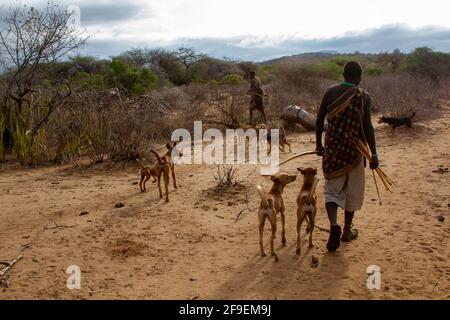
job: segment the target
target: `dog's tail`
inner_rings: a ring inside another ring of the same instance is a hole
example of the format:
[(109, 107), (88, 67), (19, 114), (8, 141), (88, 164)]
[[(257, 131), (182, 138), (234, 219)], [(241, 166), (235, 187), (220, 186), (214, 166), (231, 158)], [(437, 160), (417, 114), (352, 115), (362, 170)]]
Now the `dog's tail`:
[(262, 186), (261, 185), (257, 185), (256, 187), (261, 199), (262, 204), (264, 208), (270, 208), (272, 207), (271, 202), (267, 197), (266, 193), (264, 191)]
[(315, 194), (315, 191), (319, 182), (319, 178), (315, 177), (313, 184), (311, 188), (311, 192), (310, 195), (312, 198)]
[(157, 153), (158, 152), (153, 151), (155, 150), (150, 150), (156, 157), (158, 161), (160, 164), (164, 164), (165, 163)]

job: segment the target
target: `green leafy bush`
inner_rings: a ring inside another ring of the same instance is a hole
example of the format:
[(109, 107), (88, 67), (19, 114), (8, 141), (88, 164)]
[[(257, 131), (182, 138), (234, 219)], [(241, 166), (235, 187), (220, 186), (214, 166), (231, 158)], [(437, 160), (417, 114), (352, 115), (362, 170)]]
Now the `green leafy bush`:
[(238, 74), (230, 74), (223, 77), (220, 82), (223, 85), (237, 85), (241, 84), (244, 80), (242, 76)]
[(103, 90), (107, 88), (104, 77), (102, 74), (98, 74), (82, 72), (77, 72), (75, 76), (71, 77), (70, 79), (73, 84), (73, 86), (78, 88), (82, 90)]
[(149, 68), (138, 68), (127, 64), (117, 59), (113, 59), (110, 64), (109, 69), (106, 75), (106, 82), (111, 86), (117, 87), (121, 90), (125, 91), (127, 95), (141, 95), (157, 87), (158, 80), (156, 75)]
[(216, 86), (220, 85), (220, 82), (216, 80), (212, 80), (208, 82), (208, 85), (212, 86)]
[(366, 72), (367, 72), (368, 75), (373, 76), (378, 76), (382, 74), (383, 74), (384, 71), (383, 68), (375, 66), (373, 67), (369, 67)]
[(431, 49), (426, 47), (424, 47), (415, 49), (412, 53), (407, 56), (405, 65), (404, 70), (414, 74), (428, 77), (435, 81), (437, 81), (442, 77), (450, 76), (450, 54), (441, 52), (436, 52)]

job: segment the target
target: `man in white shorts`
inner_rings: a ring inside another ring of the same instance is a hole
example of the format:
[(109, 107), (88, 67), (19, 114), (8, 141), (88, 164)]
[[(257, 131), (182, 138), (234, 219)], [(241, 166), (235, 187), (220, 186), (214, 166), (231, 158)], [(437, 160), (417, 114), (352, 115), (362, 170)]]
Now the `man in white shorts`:
[[(371, 99), (369, 94), (358, 87), (362, 74), (362, 69), (358, 62), (348, 62), (344, 68), (344, 82), (328, 88), (322, 101), (317, 118), (316, 127), (316, 151), (323, 159), (322, 166), (325, 179), (325, 202), (330, 225), (330, 235), (327, 245), (328, 251), (334, 251), (338, 249), (341, 241), (350, 241), (356, 239), (358, 235), (358, 230), (352, 228), (354, 213), (362, 208), (364, 201), (365, 171), (365, 161), (356, 148), (355, 141), (359, 141), (369, 145), (371, 153), (370, 169), (378, 168), (378, 162), (374, 132), (371, 120)], [(341, 238), (341, 228), (337, 222), (337, 210), (339, 206), (345, 210), (345, 219), (344, 230)], [(325, 148), (322, 144), (322, 136), (325, 118), (327, 118), (328, 126), (325, 138)]]

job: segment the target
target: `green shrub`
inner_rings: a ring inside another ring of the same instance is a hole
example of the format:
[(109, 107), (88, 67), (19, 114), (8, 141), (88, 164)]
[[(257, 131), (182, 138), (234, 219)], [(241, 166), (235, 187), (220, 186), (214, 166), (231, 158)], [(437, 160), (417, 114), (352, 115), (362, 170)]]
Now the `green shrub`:
[(384, 71), (383, 68), (375, 66), (373, 67), (369, 67), (366, 72), (367, 72), (368, 75), (373, 76), (378, 76), (382, 74), (383, 74)]
[(216, 80), (212, 80), (208, 82), (208, 85), (212, 86), (216, 86), (220, 85), (220, 82)]
[(230, 74), (223, 77), (220, 82), (223, 85), (237, 85), (241, 84), (244, 80), (242, 76), (238, 74)]
[(326, 60), (322, 61), (312, 65), (311, 67), (312, 73), (316, 75), (314, 76), (325, 78), (327, 79), (338, 80), (342, 78), (343, 66), (342, 62), (343, 63), (345, 64), (345, 62), (341, 61), (341, 59), (334, 58), (336, 59)]
[(342, 68), (343, 68), (345, 64), (353, 60), (355, 60), (354, 57), (344, 56), (337, 56), (339, 57), (334, 57), (330, 59), (330, 62), (332, 62)]
[(149, 68), (138, 68), (127, 64), (117, 59), (113, 59), (110, 65), (110, 67), (106, 75), (106, 82), (111, 86), (113, 86), (125, 91), (129, 95), (141, 95), (148, 91), (155, 89), (157, 87), (158, 79), (155, 73), (153, 73)]
[(100, 74), (96, 74), (83, 72), (77, 72), (76, 75), (71, 77), (70, 79), (73, 84), (73, 86), (78, 88), (82, 90), (103, 90), (107, 88), (107, 86), (105, 82), (104, 76)]
[(256, 72), (261, 81), (266, 84), (276, 80), (275, 69), (276, 68), (272, 65), (261, 65), (263, 66), (259, 66)]
[(431, 49), (426, 47), (425, 47), (415, 49), (412, 53), (407, 56), (405, 65), (403, 69), (409, 72), (414, 74), (428, 77), (437, 82), (441, 77), (450, 76), (450, 54), (441, 52), (436, 52)]

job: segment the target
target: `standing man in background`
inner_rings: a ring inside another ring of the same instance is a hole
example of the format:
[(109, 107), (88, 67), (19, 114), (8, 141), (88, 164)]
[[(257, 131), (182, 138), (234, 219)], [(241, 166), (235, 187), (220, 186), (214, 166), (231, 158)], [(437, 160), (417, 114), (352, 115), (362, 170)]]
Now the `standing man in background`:
[(265, 93), (260, 80), (256, 75), (255, 71), (249, 71), (250, 90), (246, 93), (251, 95), (250, 108), (250, 124), (254, 123), (253, 122), (253, 110), (257, 110), (261, 113), (263, 122), (267, 124), (267, 120), (264, 108), (264, 97)]

